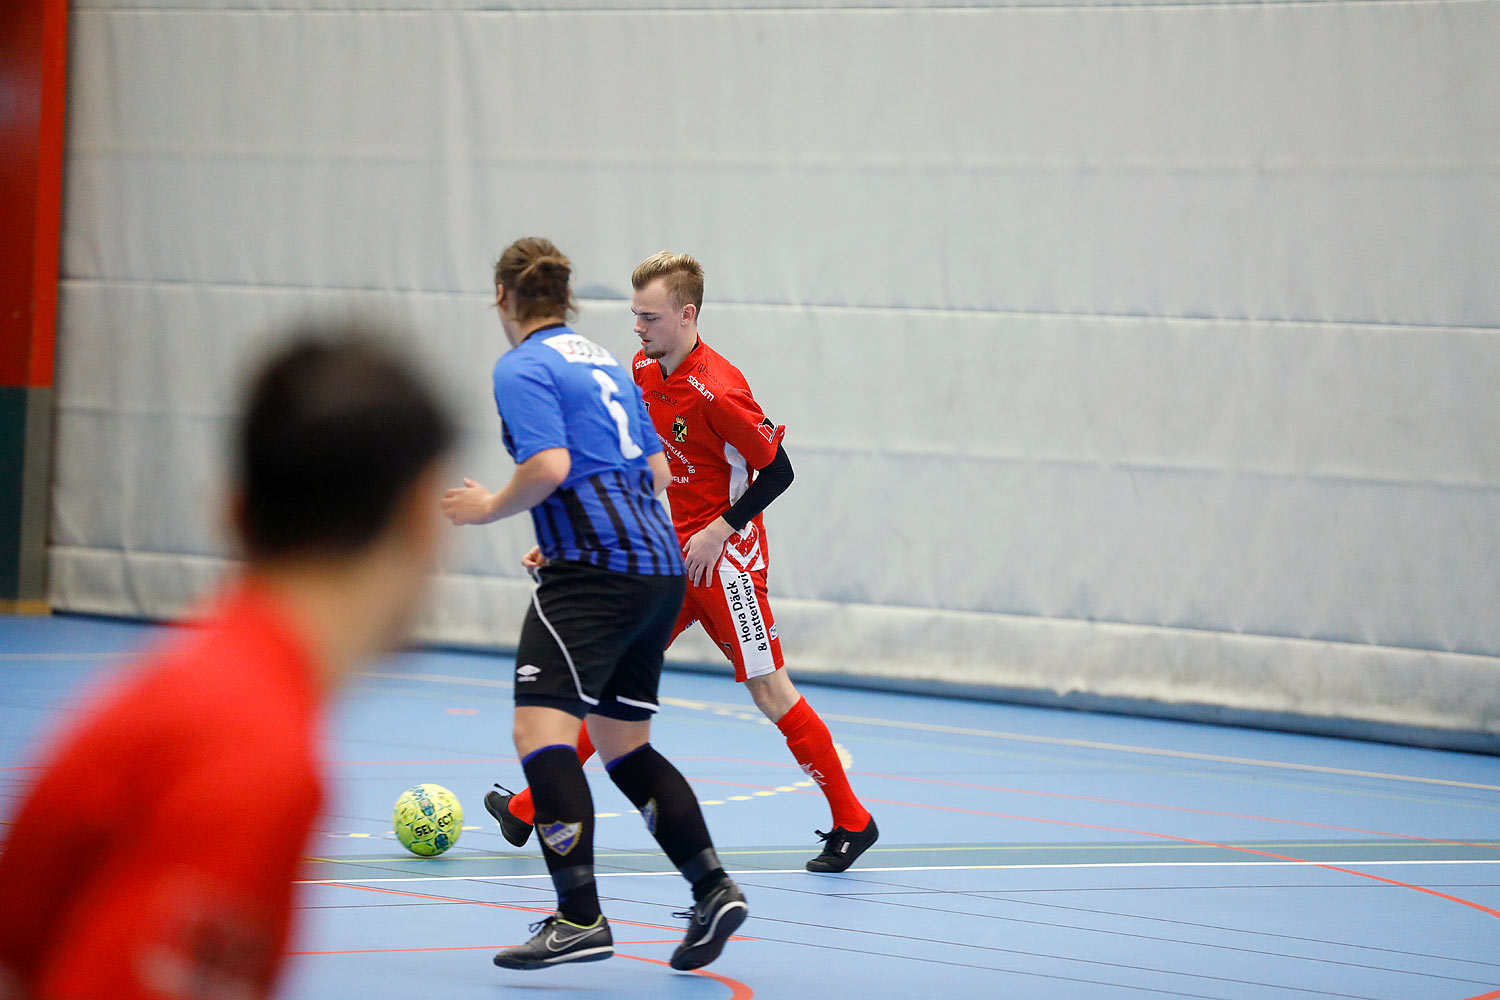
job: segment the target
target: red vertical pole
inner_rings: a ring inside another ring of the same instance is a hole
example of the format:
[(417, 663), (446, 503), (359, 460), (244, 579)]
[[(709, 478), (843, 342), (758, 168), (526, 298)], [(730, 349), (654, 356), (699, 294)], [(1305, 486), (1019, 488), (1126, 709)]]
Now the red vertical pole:
[(0, 0), (0, 189), (0, 361), (0, 611), (44, 610), (46, 519), (50, 473), (51, 430), (66, 86), (67, 0)]

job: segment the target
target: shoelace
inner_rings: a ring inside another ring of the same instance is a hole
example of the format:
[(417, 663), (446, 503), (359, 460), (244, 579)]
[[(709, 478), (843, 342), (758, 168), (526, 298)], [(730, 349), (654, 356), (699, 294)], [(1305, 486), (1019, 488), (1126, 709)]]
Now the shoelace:
[(496, 783), (492, 786), (496, 789), (505, 792), (506, 794), (514, 796), (516, 794), (501, 784)]
[(539, 933), (539, 932), (553, 923), (557, 918), (556, 914), (545, 917), (541, 920), (531, 924), (528, 927), (528, 931), (533, 934)]

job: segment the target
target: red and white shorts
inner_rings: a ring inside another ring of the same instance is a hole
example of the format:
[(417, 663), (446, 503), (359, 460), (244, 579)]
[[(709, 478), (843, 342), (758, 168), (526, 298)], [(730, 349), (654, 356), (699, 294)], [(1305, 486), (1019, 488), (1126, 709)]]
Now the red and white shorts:
[(707, 583), (702, 585), (688, 584), (683, 606), (671, 634), (672, 641), (696, 621), (701, 623), (711, 639), (717, 643), (734, 665), (737, 682), (769, 674), (785, 665), (774, 620), (767, 597), (767, 569), (743, 570), (728, 558), (723, 558)]

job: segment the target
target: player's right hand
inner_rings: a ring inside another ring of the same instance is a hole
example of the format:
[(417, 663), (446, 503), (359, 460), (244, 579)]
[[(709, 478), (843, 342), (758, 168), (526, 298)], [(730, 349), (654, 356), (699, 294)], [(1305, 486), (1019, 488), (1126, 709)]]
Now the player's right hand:
[(522, 563), (523, 567), (529, 570), (539, 569), (546, 565), (548, 561), (546, 557), (542, 555), (539, 546), (533, 546), (531, 550), (524, 555), (522, 559)]

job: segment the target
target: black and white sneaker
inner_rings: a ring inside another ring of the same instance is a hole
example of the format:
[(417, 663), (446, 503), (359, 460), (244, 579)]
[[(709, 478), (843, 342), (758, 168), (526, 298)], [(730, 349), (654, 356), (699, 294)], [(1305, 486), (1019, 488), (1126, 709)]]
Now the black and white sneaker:
[(515, 794), (497, 783), (494, 790), (487, 792), (484, 798), (485, 808), (500, 824), (502, 834), (509, 843), (516, 847), (523, 847), (531, 835), (533, 827), (509, 812), (509, 804)]
[(572, 962), (591, 962), (609, 959), (614, 953), (612, 934), (606, 919), (601, 915), (592, 926), (585, 927), (568, 921), (559, 914), (554, 914), (528, 927), (535, 934), (527, 943), (495, 953), (493, 960), (495, 965), (503, 968), (519, 970), (534, 970)]
[(878, 829), (872, 815), (864, 830), (857, 832), (851, 832), (842, 827), (836, 827), (829, 833), (815, 832), (824, 842), (823, 853), (807, 862), (806, 869), (811, 872), (822, 873), (838, 873), (846, 870), (871, 846), (878, 840)]
[(670, 958), (670, 968), (681, 971), (694, 970), (708, 965), (720, 955), (726, 942), (743, 923), (748, 915), (748, 907), (742, 892), (734, 881), (725, 877), (723, 883), (694, 905), (691, 910), (674, 913), (676, 917), (690, 919), (687, 935)]

